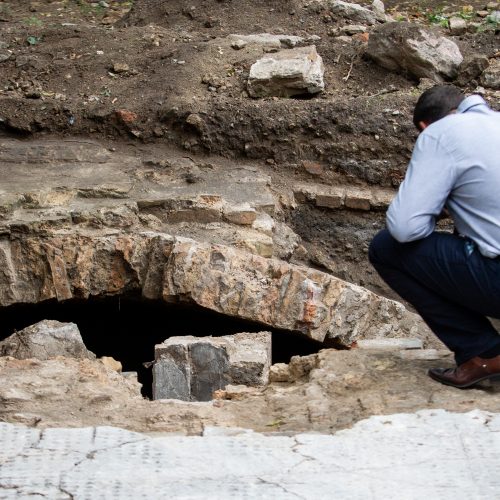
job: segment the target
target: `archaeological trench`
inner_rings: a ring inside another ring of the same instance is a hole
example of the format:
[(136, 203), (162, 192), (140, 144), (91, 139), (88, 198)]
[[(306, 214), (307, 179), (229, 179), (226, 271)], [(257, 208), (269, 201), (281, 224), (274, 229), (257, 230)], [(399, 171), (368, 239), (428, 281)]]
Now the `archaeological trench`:
[(500, 107), (499, 3), (481, 1), (438, 9), (434, 2), (383, 2), (205, 0), (200, 2), (147, 0), (94, 2), (2, 0), (0, 12), (0, 421), (39, 427), (111, 425), (138, 431), (199, 434), (206, 425), (247, 427), (261, 432), (336, 431), (368, 416), (440, 408), (461, 412), (476, 408), (500, 412), (499, 388), (484, 386), (463, 392), (434, 383), (425, 376), (429, 367), (454, 362), (445, 347), (435, 339), (420, 318), (381, 282), (366, 259), (370, 238), (384, 226), (384, 213), (404, 175), (416, 135), (410, 118), (419, 93), (437, 82), (451, 82), (467, 92), (480, 92), (495, 110)]

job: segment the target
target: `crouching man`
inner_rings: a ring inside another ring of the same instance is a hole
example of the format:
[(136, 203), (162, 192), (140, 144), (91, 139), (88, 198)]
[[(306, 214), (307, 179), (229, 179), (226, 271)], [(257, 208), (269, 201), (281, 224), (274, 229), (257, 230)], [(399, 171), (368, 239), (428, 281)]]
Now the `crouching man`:
[[(486, 316), (500, 318), (500, 113), (493, 111), (479, 95), (473, 95), (465, 98), (456, 87), (443, 85), (434, 87), (421, 94), (414, 111), (414, 123), (420, 132), (405, 178), (387, 212), (387, 228), (376, 235), (371, 244), (369, 254), (370, 261), (385, 282), (416, 309), (430, 328), (455, 355), (456, 369), (435, 368), (429, 371), (430, 377), (439, 382), (459, 388), (470, 387), (483, 380), (500, 380), (500, 336)], [(449, 214), (455, 225), (455, 234), (435, 232), (435, 223), (443, 213)]]

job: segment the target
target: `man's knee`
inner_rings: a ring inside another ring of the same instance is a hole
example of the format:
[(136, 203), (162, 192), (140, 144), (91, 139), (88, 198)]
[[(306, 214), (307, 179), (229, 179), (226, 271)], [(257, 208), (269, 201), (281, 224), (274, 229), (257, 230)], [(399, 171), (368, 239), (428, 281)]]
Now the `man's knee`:
[(370, 263), (376, 267), (376, 264), (385, 262), (391, 260), (391, 251), (397, 243), (395, 239), (391, 235), (387, 229), (383, 229), (377, 233), (370, 243), (369, 249), (368, 256)]

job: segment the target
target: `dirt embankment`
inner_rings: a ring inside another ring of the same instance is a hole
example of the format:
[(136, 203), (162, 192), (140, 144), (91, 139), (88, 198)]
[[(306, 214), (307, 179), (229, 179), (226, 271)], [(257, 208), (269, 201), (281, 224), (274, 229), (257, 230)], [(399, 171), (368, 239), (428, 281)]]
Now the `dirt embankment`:
[[(235, 158), (250, 158), (275, 162), (286, 171), (306, 160), (320, 161), (327, 166), (324, 183), (339, 182), (336, 173), (373, 184), (396, 185), (402, 177), (415, 135), (411, 125), (411, 111), (418, 92), (415, 79), (382, 69), (364, 56), (366, 36), (339, 37), (337, 30), (348, 24), (349, 20), (328, 15), (325, 9), (313, 3), (308, 6), (293, 0), (283, 2), (203, 1), (193, 6), (190, 2), (137, 1), (127, 14), (128, 2), (111, 2), (104, 7), (81, 0), (52, 2), (2, 2), (5, 22), (0, 25), (2, 42), (10, 56), (1, 63), (0, 90), (0, 117), (3, 130), (27, 136), (48, 133), (167, 143), (198, 154), (217, 154)], [(250, 99), (246, 91), (246, 83), (250, 67), (262, 54), (262, 47), (232, 48), (227, 36), (232, 33), (256, 33), (261, 31), (317, 38), (314, 42), (324, 61), (326, 89), (319, 97), (302, 100), (272, 98), (261, 100)], [(464, 54), (479, 52), (491, 57), (498, 48), (494, 30), (455, 37)], [(416, 12), (393, 13), (407, 18), (425, 20), (426, 5)]]

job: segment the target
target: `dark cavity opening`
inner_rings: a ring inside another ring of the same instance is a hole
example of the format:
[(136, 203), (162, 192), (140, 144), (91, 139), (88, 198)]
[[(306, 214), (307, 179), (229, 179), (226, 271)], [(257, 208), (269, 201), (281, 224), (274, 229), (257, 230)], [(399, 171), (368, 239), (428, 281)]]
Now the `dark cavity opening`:
[(290, 96), (291, 99), (300, 100), (312, 100), (318, 97), (318, 94), (312, 94), (307, 92), (303, 92), (305, 93), (297, 94)]
[(0, 308), (0, 341), (13, 333), (44, 319), (76, 323), (79, 329), (86, 347), (98, 356), (111, 356), (122, 363), (123, 371), (134, 371), (138, 373), (139, 382), (143, 385), (142, 393), (146, 397), (152, 397), (152, 370), (142, 364), (154, 360), (154, 346), (173, 336), (219, 336), (245, 332), (272, 331), (272, 363), (288, 362), (293, 355), (306, 355), (318, 352), (324, 345), (294, 333), (270, 328), (261, 324), (227, 316), (193, 305), (171, 304), (160, 301), (146, 300), (140, 297), (130, 296), (101, 297), (82, 300), (71, 300), (60, 302), (54, 300), (33, 304), (18, 304), (7, 307)]

